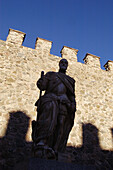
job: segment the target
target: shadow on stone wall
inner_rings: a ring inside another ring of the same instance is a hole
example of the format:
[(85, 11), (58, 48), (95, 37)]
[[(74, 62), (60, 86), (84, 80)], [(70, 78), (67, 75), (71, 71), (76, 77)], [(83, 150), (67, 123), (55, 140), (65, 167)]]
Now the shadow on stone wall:
[(13, 112), (9, 113), (10, 116), (8, 124), (6, 133), (4, 137), (0, 139), (0, 149), (2, 152), (0, 153), (0, 157), (1, 169), (3, 168), (4, 170), (9, 168), (12, 169), (11, 167), (12, 167), (17, 163), (23, 161), (29, 157), (31, 153), (31, 144), (33, 143), (27, 142), (26, 143), (25, 137), (28, 129), (29, 123), (29, 119), (30, 119), (25, 113), (21, 111), (16, 111), (18, 112)]
[[(0, 151), (1, 149), (0, 158), (0, 165), (1, 163), (0, 169), (6, 170), (13, 169), (13, 166), (17, 164), (27, 160), (31, 157), (32, 157), (32, 152), (31, 150), (32, 146), (32, 142), (26, 142), (25, 137), (28, 129), (29, 123), (29, 119), (30, 119), (25, 113), (21, 111), (17, 111), (17, 112), (8, 113), (10, 114), (10, 118), (8, 124), (6, 133), (4, 137), (0, 139)], [(77, 164), (86, 165), (95, 165), (97, 169), (101, 170), (108, 169), (112, 169), (113, 165), (113, 152), (103, 150), (100, 148), (98, 136), (98, 129), (93, 125), (89, 123), (90, 124), (83, 124), (83, 146), (80, 148), (71, 147), (67, 146), (66, 153), (62, 154), (61, 159), (61, 161), (68, 162), (72, 162)], [(113, 133), (113, 129), (111, 129), (112, 135)]]
[(99, 143), (98, 133), (98, 129), (93, 125), (89, 123), (88, 124), (84, 124), (82, 125), (83, 133), (83, 146), (81, 148), (67, 147), (67, 152), (70, 153), (68, 152), (72, 153), (73, 156), (72, 157), (73, 161), (78, 164), (88, 165), (92, 165), (96, 166), (96, 169), (103, 169), (101, 170), (107, 169), (111, 170), (113, 166), (113, 153), (112, 151), (102, 150)]
[(112, 143), (113, 141), (113, 127), (111, 130), (112, 138)]

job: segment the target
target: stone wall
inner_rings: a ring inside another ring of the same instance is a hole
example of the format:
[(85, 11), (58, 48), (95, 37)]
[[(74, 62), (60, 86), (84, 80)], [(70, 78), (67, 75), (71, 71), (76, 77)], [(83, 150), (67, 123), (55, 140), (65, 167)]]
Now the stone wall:
[[(11, 29), (9, 29), (9, 33), (6, 41), (0, 40), (0, 137), (1, 139), (6, 135), (8, 123), (10, 119), (10, 114), (16, 112), (22, 112), (26, 114), (26, 116), (30, 117), (28, 130), (25, 139), (27, 142), (31, 142), (31, 121), (36, 119), (36, 109), (34, 105), (36, 101), (39, 96), (39, 91), (36, 86), (36, 82), (39, 77), (42, 70), (46, 73), (48, 71), (57, 71), (60, 58), (61, 57), (50, 54), (50, 50), (53, 42), (44, 39), (38, 38), (36, 40), (35, 49), (29, 48), (22, 45), (25, 37), (25, 33)], [(76, 80), (76, 84), (75, 91), (76, 95), (77, 109), (75, 119), (75, 123), (68, 140), (68, 144), (77, 147), (81, 147), (83, 144), (83, 124), (91, 124), (97, 128), (98, 130), (99, 146), (100, 144), (101, 149), (108, 150), (113, 150), (112, 130), (113, 128), (113, 61), (108, 61), (105, 65), (105, 70), (100, 69), (100, 58), (91, 54), (87, 53), (84, 59), (84, 64), (77, 61), (77, 54), (78, 50), (64, 46), (61, 51), (62, 58), (66, 58), (69, 63), (67, 74), (68, 74)], [(24, 128), (24, 123), (22, 125)]]

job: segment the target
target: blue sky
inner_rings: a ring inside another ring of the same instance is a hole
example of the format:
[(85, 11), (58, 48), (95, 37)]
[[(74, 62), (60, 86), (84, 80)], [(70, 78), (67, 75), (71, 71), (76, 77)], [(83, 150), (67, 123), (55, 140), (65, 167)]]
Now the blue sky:
[(113, 60), (113, 0), (18, 0), (0, 0), (0, 39), (5, 40), (7, 36), (9, 28), (12, 28), (26, 33), (26, 38), (23, 45), (28, 47), (35, 48), (35, 43), (36, 37), (47, 39), (53, 41), (53, 46), (51, 50), (51, 54), (60, 56), (61, 48), (65, 45), (79, 50), (78, 55), (78, 61), (82, 63), (84, 57), (87, 52), (101, 57), (100, 62), (101, 60), (101, 68), (109, 60)]

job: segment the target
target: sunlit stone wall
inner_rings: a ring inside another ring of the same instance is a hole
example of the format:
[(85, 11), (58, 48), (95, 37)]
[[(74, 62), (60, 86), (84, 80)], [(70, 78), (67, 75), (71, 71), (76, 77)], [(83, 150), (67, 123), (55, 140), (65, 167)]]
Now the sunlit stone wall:
[[(9, 113), (19, 111), (26, 113), (30, 118), (28, 131), (26, 135), (26, 140), (31, 142), (31, 121), (36, 119), (36, 109), (34, 105), (39, 96), (39, 91), (36, 86), (36, 82), (39, 77), (42, 70), (46, 73), (48, 71), (58, 71), (58, 64), (61, 58), (57, 56), (50, 54), (50, 50), (53, 42), (39, 38), (36, 39), (35, 49), (30, 48), (22, 46), (25, 37), (25, 33), (11, 29), (10, 28), (8, 36), (6, 41), (0, 40), (0, 135), (1, 139), (5, 135), (9, 118)], [(76, 95), (77, 109), (75, 119), (75, 123), (68, 140), (68, 144), (77, 147), (81, 147), (83, 143), (83, 138), (82, 125), (85, 124), (90, 123), (95, 126), (98, 130), (98, 136), (100, 145), (102, 149), (109, 150), (113, 150), (112, 135), (111, 129), (113, 128), (113, 61), (108, 61), (105, 65), (106, 70), (102, 70), (100, 67), (100, 58), (94, 55), (87, 53), (84, 59), (84, 64), (77, 62), (77, 54), (78, 50), (64, 46), (61, 51), (62, 58), (66, 58), (69, 63), (67, 74), (74, 78), (76, 81), (75, 91)]]

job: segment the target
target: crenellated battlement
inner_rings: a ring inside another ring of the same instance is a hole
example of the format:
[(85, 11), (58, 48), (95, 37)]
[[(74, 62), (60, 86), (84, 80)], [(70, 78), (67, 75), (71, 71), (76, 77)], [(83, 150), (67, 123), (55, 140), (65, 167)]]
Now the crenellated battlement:
[(77, 62), (77, 56), (78, 50), (76, 49), (65, 46), (63, 46), (63, 47), (60, 53), (61, 53), (61, 57), (63, 58), (67, 58), (71, 60), (71, 62)]
[(45, 52), (50, 53), (50, 52), (52, 45), (52, 41), (51, 41), (37, 37), (35, 45), (35, 49), (41, 51)]
[[(0, 136), (1, 138), (7, 134), (7, 127), (10, 116), (9, 113), (13, 113), (19, 111), (19, 115), (22, 111), (30, 118), (29, 123), (29, 127), (26, 136), (26, 141), (31, 141), (31, 131), (32, 133), (31, 125), (32, 120), (36, 120), (36, 109), (35, 104), (40, 94), (40, 92), (36, 85), (37, 80), (41, 77), (41, 71), (44, 71), (44, 75), (49, 71), (58, 71), (59, 67), (59, 62), (61, 58), (66, 58), (69, 64), (66, 75), (67, 74), (75, 79), (76, 110), (75, 116), (74, 125), (68, 140), (68, 145), (70, 145), (79, 148), (84, 145), (83, 134), (83, 124), (91, 124), (98, 129), (98, 136), (99, 142), (101, 149), (106, 150), (113, 150), (113, 145), (111, 129), (113, 129), (113, 61), (109, 60), (107, 62), (104, 66), (105, 70), (101, 69), (100, 64), (100, 57), (96, 56), (92, 54), (88, 53), (83, 57), (84, 63), (78, 62), (78, 50), (76, 49), (65, 46), (61, 49), (61, 56), (51, 55), (52, 41), (40, 38), (36, 38), (35, 47), (34, 49), (22, 45), (26, 34), (22, 32), (13, 29), (9, 29), (9, 33), (7, 37), (6, 41), (0, 40)], [(16, 134), (16, 127), (24, 127), (24, 124), (22, 124), (17, 121), (18, 126), (13, 126)], [(96, 155), (97, 153), (95, 147), (92, 151)], [(14, 137), (14, 133), (10, 134)], [(15, 120), (19, 118), (16, 116)], [(94, 132), (93, 136), (95, 136)]]
[[(25, 38), (26, 34), (20, 31), (16, 30), (10, 28), (9, 31), (6, 42), (7, 46), (8, 44), (12, 44), (18, 47), (22, 46), (22, 44)], [(37, 37), (36, 39), (35, 46), (35, 50), (36, 50), (43, 53), (50, 54), (50, 51), (52, 47), (52, 43), (54, 42), (41, 38)], [(70, 60), (71, 63), (79, 61), (77, 59), (77, 55), (78, 51), (79, 50), (65, 46), (63, 46), (63, 49), (62, 47), (60, 54), (61, 52), (61, 57)], [(83, 60), (84, 60), (84, 63), (89, 66), (97, 68), (101, 68), (100, 61), (100, 57), (97, 56), (92, 54), (87, 53)], [(108, 60), (106, 64), (104, 66), (106, 71), (113, 71), (113, 61), (109, 60)]]
[(14, 44), (18, 46), (21, 46), (24, 41), (26, 34), (20, 31), (16, 30), (10, 28), (9, 31), (7, 38), (6, 43), (10, 43)]
[(108, 60), (106, 64), (104, 66), (107, 72), (108, 71), (113, 71), (113, 61), (109, 60)]
[(100, 57), (98, 57), (94, 55), (87, 53), (84, 59), (83, 59), (85, 63), (85, 64), (96, 67), (100, 68)]

